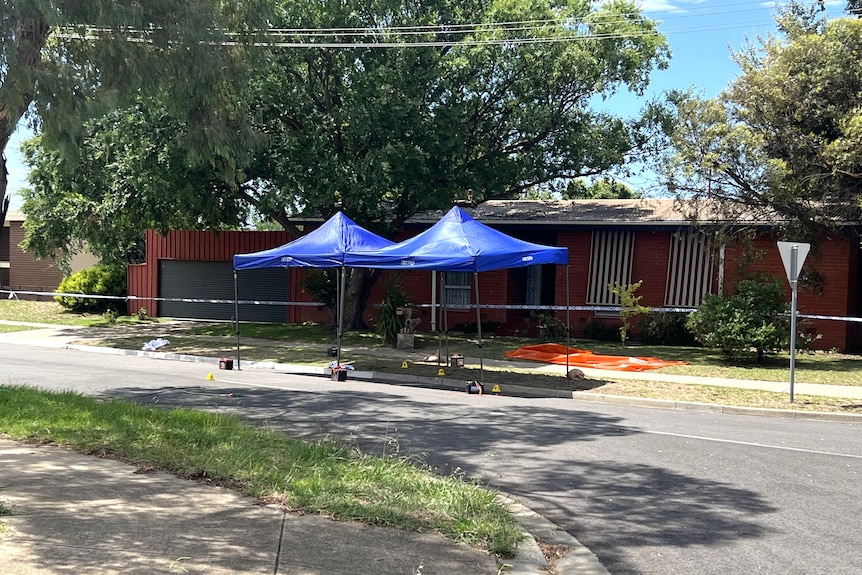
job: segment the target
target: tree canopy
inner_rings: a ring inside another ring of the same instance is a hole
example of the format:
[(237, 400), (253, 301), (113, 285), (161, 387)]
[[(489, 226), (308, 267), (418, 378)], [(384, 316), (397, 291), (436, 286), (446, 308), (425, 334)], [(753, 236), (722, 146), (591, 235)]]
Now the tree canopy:
[(301, 211), (328, 216), (341, 208), (361, 224), (380, 233), (391, 233), (417, 211), (447, 207), (455, 200), (474, 201), (515, 197), (523, 191), (606, 173), (622, 165), (650, 139), (652, 126), (646, 120), (628, 121), (590, 108), (590, 99), (623, 90), (643, 93), (653, 69), (667, 65), (666, 41), (631, 2), (610, 2), (594, 8), (590, 2), (433, 0), (429, 1), (347, 0), (338, 3), (272, 0), (267, 43), (247, 51), (233, 90), (221, 89), (218, 109), (225, 111), (239, 142), (209, 163), (190, 161), (187, 140), (202, 132), (158, 99), (147, 98), (87, 124), (75, 161), (57, 161), (55, 143), (44, 136), (30, 145), (27, 156), (35, 174), (23, 208), (28, 215), (28, 241), (40, 254), (73, 247), (69, 240), (84, 239), (104, 256), (121, 257), (114, 236), (130, 242), (146, 228), (234, 226), (251, 212), (291, 228), (290, 216)]
[(814, 238), (857, 213), (862, 192), (862, 69), (859, 64), (862, 47), (862, 21), (848, 17), (824, 21), (816, 12), (790, 9), (781, 11), (777, 17), (781, 34), (759, 39), (734, 55), (742, 74), (717, 98), (708, 100), (684, 96), (678, 99), (678, 123), (674, 137), (675, 153), (666, 160), (664, 170), (669, 188), (678, 195), (714, 209), (718, 204), (724, 216), (732, 220), (742, 214), (770, 221), (786, 221), (795, 239)]
[[(42, 137), (42, 142), (73, 163), (78, 154), (84, 122), (143, 96), (159, 101), (180, 118), (196, 126), (195, 134), (207, 134), (186, 143), (202, 157), (217, 157), (229, 144), (224, 117), (216, 115), (219, 91), (211, 88), (223, 86), (226, 60), (223, 28), (246, 34), (267, 17), (266, 3), (254, 0), (228, 5), (212, 0), (117, 0), (5, 0), (0, 7), (0, 190), (0, 207), (8, 207), (5, 148), (20, 122), (26, 118)], [(6, 212), (0, 210), (0, 224)]]

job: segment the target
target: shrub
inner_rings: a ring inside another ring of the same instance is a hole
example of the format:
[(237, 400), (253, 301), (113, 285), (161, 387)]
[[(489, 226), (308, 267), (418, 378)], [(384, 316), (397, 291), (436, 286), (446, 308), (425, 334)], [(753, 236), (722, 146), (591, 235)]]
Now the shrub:
[(643, 342), (650, 345), (691, 346), (699, 344), (686, 325), (689, 314), (680, 312), (653, 312), (646, 313), (640, 324), (640, 329)]
[[(452, 330), (456, 332), (461, 332), (465, 334), (473, 334), (478, 333), (477, 326), (477, 322), (473, 321), (474, 322), (465, 322), (456, 324)], [(483, 321), (481, 324), (483, 334), (490, 333), (495, 333), (502, 327), (502, 323), (497, 321)]]
[(543, 342), (556, 342), (565, 341), (566, 335), (566, 323), (555, 316), (554, 312), (547, 311), (545, 312), (531, 312), (531, 320), (536, 326), (539, 336)]
[[(123, 297), (127, 296), (127, 278), (125, 266), (121, 265), (98, 265), (93, 267), (84, 269), (65, 278), (57, 288), (60, 293), (69, 293)], [(103, 313), (109, 310), (119, 311), (122, 304), (117, 300), (69, 296), (56, 296), (55, 300), (63, 307), (75, 313)]]
[(619, 339), (619, 328), (608, 324), (596, 318), (591, 318), (584, 327), (584, 338), (599, 341), (615, 341)]
[(781, 316), (790, 310), (784, 299), (783, 283), (771, 277), (759, 277), (741, 281), (736, 286), (732, 295), (725, 297), (708, 295), (698, 309), (689, 316), (687, 326), (699, 341), (708, 347), (719, 349), (726, 358), (733, 358), (751, 350), (755, 350), (757, 363), (762, 363), (766, 355), (789, 347), (789, 319)]
[(395, 346), (397, 339), (397, 335), (404, 326), (404, 318), (396, 312), (400, 308), (411, 307), (412, 304), (403, 287), (401, 276), (390, 274), (386, 279), (384, 284), (385, 298), (381, 305), (376, 326), (376, 331), (387, 344)]
[(314, 269), (309, 272), (302, 282), (303, 286), (310, 295), (318, 302), (322, 304), (330, 311), (332, 324), (336, 324), (336, 314), (338, 294), (338, 280), (337, 275), (341, 271), (338, 269)]

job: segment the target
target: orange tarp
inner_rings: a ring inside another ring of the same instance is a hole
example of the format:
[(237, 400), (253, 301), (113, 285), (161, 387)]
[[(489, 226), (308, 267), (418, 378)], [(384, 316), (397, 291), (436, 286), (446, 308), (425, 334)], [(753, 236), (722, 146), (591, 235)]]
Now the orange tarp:
[[(637, 372), (649, 369), (657, 369), (674, 365), (685, 365), (685, 361), (667, 361), (651, 357), (632, 357), (605, 355), (597, 355), (590, 351), (573, 348), (568, 348), (568, 366), (623, 371), (633, 371)], [(513, 351), (505, 352), (506, 356), (511, 358), (565, 365), (567, 364), (566, 355), (566, 346), (558, 344), (543, 344), (532, 346), (523, 346)]]

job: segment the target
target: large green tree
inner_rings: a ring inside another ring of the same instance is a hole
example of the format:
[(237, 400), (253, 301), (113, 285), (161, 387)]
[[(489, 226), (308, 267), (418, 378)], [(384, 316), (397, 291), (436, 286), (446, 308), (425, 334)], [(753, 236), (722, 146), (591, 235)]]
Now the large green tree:
[(87, 118), (97, 117), (127, 101), (143, 96), (161, 100), (169, 110), (196, 127), (197, 139), (186, 142), (203, 157), (212, 158), (228, 147), (227, 131), (219, 128), (225, 118), (213, 112), (220, 109), (218, 87), (222, 86), (225, 49), (214, 49), (225, 44), (224, 27), (247, 36), (259, 17), (266, 18), (266, 4), (254, 1), (226, 3), (212, 0), (6, 0), (0, 3), (0, 225), (8, 208), (6, 156), (5, 151), (11, 136), (22, 121), (28, 118), (32, 127), (41, 133), (44, 141), (66, 159), (74, 160), (78, 153), (82, 127)]
[[(525, 190), (564, 185), (569, 180), (606, 173), (622, 165), (646, 146), (654, 134), (654, 116), (630, 122), (590, 107), (591, 99), (627, 89), (642, 94), (652, 70), (666, 65), (668, 50), (654, 23), (644, 18), (632, 2), (610, 2), (595, 9), (589, 1), (465, 0), (345, 0), (340, 2), (296, 1), (274, 2), (269, 42), (252, 51), (241, 85), (224, 105), (234, 119), (244, 112), (242, 150), (232, 150), (221, 164), (224, 174), (208, 175), (184, 160), (185, 140), (165, 137), (156, 142), (156, 134), (196, 132), (184, 123), (168, 125), (177, 115), (163, 113), (160, 102), (143, 101), (119, 115), (89, 124), (89, 139), (80, 148), (87, 160), (62, 166), (52, 159), (52, 142), (38, 141), (27, 152), (36, 174), (24, 208), (28, 215), (28, 241), (41, 252), (68, 247), (71, 238), (85, 238), (97, 247), (114, 236), (132, 239), (146, 227), (206, 226), (222, 215), (227, 226), (249, 211), (292, 228), (291, 216), (299, 212), (329, 216), (341, 208), (361, 224), (380, 233), (392, 234), (416, 211), (449, 207), (454, 200), (474, 201), (516, 197)], [(171, 182), (192, 186), (175, 199), (162, 198), (161, 205), (184, 207), (188, 213), (169, 219), (151, 205), (161, 194), (172, 195)], [(355, 272), (348, 299), (356, 304), (347, 316), (357, 318), (369, 285), (362, 272)], [(106, 220), (118, 201), (143, 217)], [(145, 158), (156, 155), (164, 162), (140, 173)], [(124, 133), (144, 133), (150, 123), (154, 137), (140, 139)], [(71, 201), (64, 211), (77, 215), (64, 218), (54, 206)], [(92, 230), (95, 222), (103, 222), (107, 233)], [(109, 228), (114, 225), (130, 226), (126, 232)]]
[(790, 222), (788, 232), (798, 239), (815, 237), (856, 213), (862, 196), (862, 67), (858, 66), (862, 52), (862, 21), (848, 17), (825, 21), (815, 12), (794, 4), (777, 15), (781, 33), (761, 39), (735, 55), (742, 74), (720, 95), (712, 100), (684, 97), (678, 100), (679, 122), (674, 136), (675, 152), (664, 166), (669, 187), (679, 196), (694, 201), (692, 205), (720, 209), (723, 216), (731, 219), (743, 215)]

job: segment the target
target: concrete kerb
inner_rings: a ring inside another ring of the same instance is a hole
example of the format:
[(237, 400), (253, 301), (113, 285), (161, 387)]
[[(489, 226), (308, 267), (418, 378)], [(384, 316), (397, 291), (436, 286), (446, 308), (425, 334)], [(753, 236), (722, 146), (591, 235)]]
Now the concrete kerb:
[[(750, 415), (791, 419), (842, 422), (862, 422), (862, 415), (836, 412), (820, 412), (786, 409), (754, 408), (714, 404), (611, 395), (580, 391), (571, 391), (498, 384), (501, 390), (499, 395), (540, 398), (557, 398), (685, 411), (693, 411), (740, 415)], [(377, 383), (418, 386), (453, 391), (465, 391), (467, 381), (411, 375), (351, 370), (348, 377)], [(98, 353), (120, 354), (168, 360), (215, 364), (219, 364), (220, 359), (174, 353), (132, 350), (93, 346), (66, 344), (50, 345), (54, 347)], [(266, 369), (284, 373), (329, 376), (333, 370), (329, 368), (298, 364), (246, 361), (241, 364), (244, 369)], [(488, 395), (495, 395), (486, 391)]]
[(567, 548), (564, 556), (554, 561), (552, 566), (557, 573), (576, 573), (580, 575), (610, 575), (608, 571), (600, 562), (598, 557), (573, 536), (558, 526), (506, 495), (500, 493), (497, 500), (506, 505), (519, 524), (530, 536), (518, 548), (517, 556), (512, 560), (503, 562), (510, 565), (504, 573), (517, 575), (535, 573), (537, 568), (542, 572), (546, 572), (550, 566), (537, 541)]

